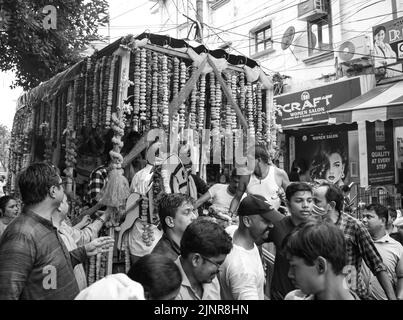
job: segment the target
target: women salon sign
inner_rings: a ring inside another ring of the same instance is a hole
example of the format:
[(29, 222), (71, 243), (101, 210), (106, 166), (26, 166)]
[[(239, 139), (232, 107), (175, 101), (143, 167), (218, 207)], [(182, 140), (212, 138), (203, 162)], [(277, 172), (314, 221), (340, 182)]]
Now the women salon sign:
[(328, 120), (328, 111), (360, 95), (361, 93), (359, 78), (355, 78), (344, 81), (337, 82), (327, 85), (289, 94), (274, 97), (274, 104), (280, 108), (282, 115), (277, 118), (279, 123), (284, 127), (302, 124), (308, 124), (321, 121), (324, 122)]

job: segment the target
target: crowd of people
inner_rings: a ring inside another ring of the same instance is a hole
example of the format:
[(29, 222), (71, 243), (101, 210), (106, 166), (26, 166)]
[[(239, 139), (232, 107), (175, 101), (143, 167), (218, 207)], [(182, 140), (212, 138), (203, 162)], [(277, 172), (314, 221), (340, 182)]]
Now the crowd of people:
[[(18, 176), (19, 193), (23, 206), (20, 214), (18, 200), (7, 194), (0, 199), (0, 299), (46, 299), (83, 300), (96, 299), (175, 300), (370, 300), (403, 299), (403, 218), (398, 216), (395, 211), (378, 204), (367, 204), (361, 221), (344, 212), (344, 198), (341, 186), (326, 182), (313, 185), (303, 181), (290, 182), (287, 174), (272, 163), (265, 148), (258, 145), (255, 149), (255, 170), (250, 176), (239, 175), (235, 169), (231, 173), (229, 184), (217, 184), (198, 193), (197, 199), (187, 194), (177, 193), (163, 194), (158, 202), (159, 226), (160, 235), (146, 253), (133, 252), (129, 272), (110, 274), (88, 286), (84, 265), (91, 256), (111, 250), (116, 242), (110, 237), (99, 236), (101, 228), (111, 218), (107, 210), (91, 219), (87, 216), (73, 226), (68, 216), (68, 198), (58, 168), (45, 163), (34, 163), (25, 168)], [(108, 165), (96, 168), (91, 176), (89, 192), (92, 206), (97, 204), (97, 195), (108, 180)], [(143, 193), (152, 173), (153, 164), (149, 164), (132, 178), (131, 191)], [(269, 284), (262, 251), (270, 244), (275, 248), (274, 266)], [(198, 209), (209, 201), (214, 209), (200, 214)]]

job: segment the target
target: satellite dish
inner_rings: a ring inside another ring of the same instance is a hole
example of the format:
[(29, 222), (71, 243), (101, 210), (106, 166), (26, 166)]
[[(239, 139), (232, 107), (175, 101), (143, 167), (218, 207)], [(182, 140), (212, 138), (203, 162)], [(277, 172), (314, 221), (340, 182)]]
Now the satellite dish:
[(353, 43), (349, 41), (347, 41), (340, 45), (339, 50), (339, 55), (340, 59), (344, 61), (348, 61), (352, 59), (354, 57), (355, 51), (355, 47)]
[(288, 27), (284, 34), (282, 38), (281, 45), (282, 50), (286, 50), (291, 45), (295, 35), (295, 29), (293, 26), (289, 26), (291, 27)]

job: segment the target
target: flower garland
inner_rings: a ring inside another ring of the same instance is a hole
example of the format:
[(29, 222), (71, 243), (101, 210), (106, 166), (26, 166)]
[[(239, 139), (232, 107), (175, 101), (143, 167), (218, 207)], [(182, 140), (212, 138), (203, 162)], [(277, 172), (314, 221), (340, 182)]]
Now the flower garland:
[(151, 113), (151, 128), (158, 128), (158, 73), (158, 54), (154, 52), (152, 55), (152, 82)]
[[(237, 77), (234, 73), (231, 78), (231, 89), (233, 100), (234, 101), (236, 101), (237, 91)], [(237, 128), (237, 119), (236, 112), (232, 107), (231, 110), (231, 115), (232, 123), (231, 121), (232, 129), (232, 130), (236, 130)]]
[(210, 86), (210, 94), (211, 114), (211, 125), (213, 129), (219, 128), (218, 127), (218, 123), (217, 123), (219, 116), (218, 109), (217, 111), (216, 104), (216, 100), (217, 92), (215, 84), (215, 76), (213, 72), (209, 74)]
[[(225, 113), (226, 119), (225, 117), (226, 123), (225, 130), (226, 132), (230, 132), (232, 128), (232, 107), (230, 102), (228, 98), (225, 107)], [(231, 90), (231, 94), (233, 94), (232, 91), (232, 78), (231, 74), (227, 74), (227, 85)]]
[(263, 136), (262, 131), (263, 133), (262, 113), (262, 88), (260, 82), (258, 82), (256, 86), (256, 103), (257, 123), (257, 130), (256, 134), (258, 144), (264, 143)]
[[(185, 119), (186, 107), (184, 103), (179, 106), (178, 115), (179, 113), (179, 128), (181, 132), (185, 127)], [(186, 78), (187, 78), (186, 74), (187, 68), (186, 69), (186, 64), (182, 61), (180, 64), (180, 83), (179, 90), (182, 90), (186, 83)]]
[(239, 90), (239, 105), (242, 112), (246, 111), (245, 110), (245, 99), (246, 95), (245, 86), (245, 76), (244, 72), (240, 72), (239, 77)]
[(103, 103), (104, 88), (104, 82), (106, 62), (107, 57), (103, 56), (100, 63), (99, 72), (100, 73), (99, 78), (98, 92), (97, 111), (97, 125), (100, 125), (102, 128), (103, 126), (104, 105)]
[(147, 82), (146, 65), (147, 61), (146, 58), (146, 51), (143, 47), (140, 50), (140, 121), (143, 122), (146, 120), (146, 113), (147, 109), (146, 100), (146, 90)]
[(140, 79), (141, 75), (140, 70), (140, 51), (138, 50), (134, 52), (134, 74), (133, 72), (134, 78), (134, 92), (133, 96), (134, 100), (133, 105), (133, 129), (136, 133), (137, 132), (139, 131), (140, 109), (140, 84), (141, 80)]
[(83, 114), (83, 125), (84, 127), (87, 126), (88, 121), (87, 116), (87, 110), (89, 102), (88, 101), (88, 87), (89, 85), (88, 80), (89, 76), (89, 72), (91, 68), (91, 59), (92, 58), (88, 57), (85, 64), (86, 68), (86, 70), (84, 78), (85, 78), (84, 83), (84, 95)]
[(118, 57), (115, 55), (113, 55), (110, 66), (109, 78), (108, 87), (108, 92), (106, 109), (105, 122), (105, 126), (108, 130), (110, 128), (111, 116), (112, 111), (113, 95), (114, 82), (115, 72), (115, 68)]
[(161, 68), (161, 79), (162, 101), (162, 123), (166, 132), (168, 131), (169, 121), (169, 106), (168, 101), (169, 97), (168, 76), (168, 60), (167, 56), (163, 55), (160, 56)]
[(199, 102), (197, 106), (198, 107), (197, 112), (198, 119), (197, 123), (199, 132), (204, 128), (205, 114), (205, 104), (206, 84), (206, 76), (205, 74), (201, 74), (200, 80), (199, 91)]
[(251, 137), (255, 137), (255, 131), (254, 122), (253, 115), (254, 117), (253, 110), (253, 91), (251, 82), (248, 81), (246, 85), (246, 103), (247, 115), (247, 119), (249, 134)]
[(143, 131), (147, 132), (150, 130), (151, 126), (151, 115), (152, 93), (152, 53), (150, 50), (146, 50), (146, 62), (147, 60), (146, 67), (146, 118), (144, 123), (144, 127)]
[(101, 61), (97, 60), (95, 65), (93, 85), (93, 95), (91, 119), (92, 128), (94, 128), (97, 126), (98, 118), (98, 102), (99, 98), (98, 96), (99, 92), (97, 89), (99, 80), (99, 76), (100, 62)]

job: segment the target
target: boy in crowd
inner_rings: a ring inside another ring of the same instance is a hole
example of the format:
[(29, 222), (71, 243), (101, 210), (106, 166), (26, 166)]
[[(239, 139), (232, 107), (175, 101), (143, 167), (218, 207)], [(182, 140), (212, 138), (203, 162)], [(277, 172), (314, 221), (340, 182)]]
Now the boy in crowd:
[(353, 300), (360, 298), (344, 284), (344, 278), (343, 269), (346, 263), (346, 245), (343, 233), (335, 226), (329, 223), (320, 221), (312, 221), (302, 225), (291, 233), (285, 240), (283, 249), (290, 265), (288, 274), (291, 281), (300, 289), (292, 291), (286, 295), (285, 300)]

